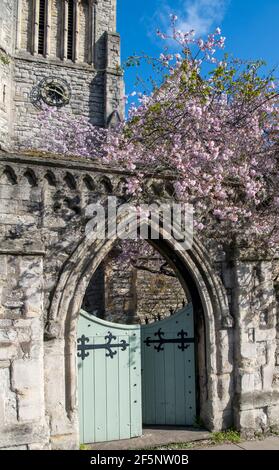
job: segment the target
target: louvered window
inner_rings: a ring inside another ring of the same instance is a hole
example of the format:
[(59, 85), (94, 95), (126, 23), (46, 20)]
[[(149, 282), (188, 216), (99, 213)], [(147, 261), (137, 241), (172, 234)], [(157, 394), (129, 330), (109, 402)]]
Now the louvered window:
[(38, 36), (38, 53), (43, 55), (45, 52), (45, 30), (46, 10), (46, 0), (40, 0), (39, 5), (39, 15)]
[(67, 58), (71, 60), (73, 60), (73, 39), (74, 19), (74, 2), (73, 0), (69, 0), (68, 5), (68, 30), (67, 49)]

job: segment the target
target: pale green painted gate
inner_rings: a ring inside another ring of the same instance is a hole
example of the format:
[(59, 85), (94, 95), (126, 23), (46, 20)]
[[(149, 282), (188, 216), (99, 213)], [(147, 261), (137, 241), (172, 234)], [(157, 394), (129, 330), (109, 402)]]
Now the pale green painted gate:
[(143, 326), (142, 333), (141, 353), (142, 357), (142, 390), (143, 412), (143, 425), (194, 425), (196, 414), (195, 371), (195, 355), (193, 309), (191, 303), (182, 310), (164, 320)]
[(136, 437), (142, 434), (141, 374), (140, 337), (140, 326), (116, 324), (104, 321), (82, 311), (79, 318), (77, 343), (78, 351), (78, 379), (80, 438), (80, 443), (91, 443)]

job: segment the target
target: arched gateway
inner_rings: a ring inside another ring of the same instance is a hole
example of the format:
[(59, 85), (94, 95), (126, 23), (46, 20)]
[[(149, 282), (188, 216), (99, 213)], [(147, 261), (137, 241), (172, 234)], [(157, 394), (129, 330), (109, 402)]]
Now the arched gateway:
[[(195, 413), (192, 412), (190, 421), (178, 422), (174, 424), (194, 424), (196, 417), (201, 417), (202, 421), (210, 428), (218, 428), (223, 421), (232, 422), (232, 410), (228, 410), (226, 401), (225, 413), (216, 414), (216, 409), (220, 410), (224, 397), (218, 393), (218, 382), (223, 371), (230, 362), (232, 357), (233, 333), (233, 320), (229, 312), (225, 290), (218, 277), (212, 268), (206, 251), (198, 241), (194, 241), (192, 249), (188, 251), (178, 249), (176, 238), (166, 240), (151, 241), (174, 268), (184, 288), (188, 290), (191, 300), (191, 313), (196, 332), (195, 348), (196, 352), (196, 370), (190, 369), (194, 376), (193, 399), (195, 403)], [(65, 412), (70, 419), (76, 421), (78, 416), (77, 385), (77, 329), (83, 298), (89, 281), (95, 271), (114, 245), (116, 238), (107, 240), (92, 240), (85, 236), (80, 242), (63, 268), (51, 302), (48, 320), (48, 333), (59, 337), (52, 341), (52, 346), (46, 342), (48, 356), (52, 354), (51, 348), (56, 351), (56, 343), (63, 344), (63, 355), (62, 360), (65, 377)], [(225, 374), (230, 387), (233, 380), (231, 366)], [(129, 223), (128, 217), (126, 223), (122, 220), (123, 232)], [(98, 321), (94, 328), (99, 332)], [(104, 331), (108, 328), (113, 325), (104, 325)]]

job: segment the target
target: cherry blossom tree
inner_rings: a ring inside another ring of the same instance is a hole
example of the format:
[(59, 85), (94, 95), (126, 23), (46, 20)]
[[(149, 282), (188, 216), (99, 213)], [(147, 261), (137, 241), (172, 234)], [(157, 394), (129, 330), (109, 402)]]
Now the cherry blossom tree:
[[(136, 200), (144, 197), (143, 184), (147, 174), (171, 178), (174, 199), (192, 204), (194, 208), (195, 229), (199, 237), (214, 239), (231, 244), (244, 244), (264, 249), (277, 248), (279, 239), (278, 217), (279, 213), (278, 145), (279, 125), (278, 86), (275, 78), (270, 74), (265, 75), (262, 61), (242, 62), (222, 53), (225, 41), (219, 28), (205, 39), (196, 37), (194, 31), (184, 32), (177, 30), (177, 17), (171, 16), (171, 33), (167, 34), (158, 31), (157, 35), (167, 44), (159, 58), (152, 59), (144, 55), (128, 59), (128, 66), (139, 65), (142, 60), (148, 60), (155, 69), (152, 92), (138, 94), (138, 103), (131, 106), (127, 120), (114, 129), (101, 129), (94, 127), (84, 118), (75, 119), (61, 111), (44, 110), (42, 121), (42, 149), (46, 151), (97, 159), (105, 165), (116, 165), (128, 171), (130, 175), (126, 190), (128, 195)], [(175, 42), (174, 53), (169, 52), (169, 41)]]
[(116, 258), (121, 262), (123, 267), (131, 265), (139, 271), (145, 271), (154, 274), (158, 274), (170, 277), (176, 278), (176, 274), (162, 255), (160, 255), (146, 240), (118, 240), (113, 253), (116, 253)]

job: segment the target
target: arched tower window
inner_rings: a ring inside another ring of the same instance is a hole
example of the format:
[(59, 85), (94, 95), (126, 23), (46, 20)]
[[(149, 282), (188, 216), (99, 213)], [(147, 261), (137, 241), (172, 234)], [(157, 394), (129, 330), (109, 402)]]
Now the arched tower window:
[(45, 53), (45, 41), (46, 37), (45, 33), (46, 21), (46, 0), (40, 0), (39, 5), (39, 12), (38, 33), (38, 53), (44, 55)]
[(74, 49), (74, 24), (75, 20), (74, 15), (75, 14), (74, 9), (74, 0), (69, 0), (68, 3), (68, 20), (67, 41), (67, 59), (74, 60), (74, 53), (73, 55)]
[(33, 28), (32, 37), (32, 45), (31, 49), (33, 54), (39, 54), (47, 57), (49, 54), (50, 38), (49, 34), (50, 30), (51, 12), (51, 2), (48, 0), (33, 0), (33, 11), (32, 22)]

